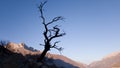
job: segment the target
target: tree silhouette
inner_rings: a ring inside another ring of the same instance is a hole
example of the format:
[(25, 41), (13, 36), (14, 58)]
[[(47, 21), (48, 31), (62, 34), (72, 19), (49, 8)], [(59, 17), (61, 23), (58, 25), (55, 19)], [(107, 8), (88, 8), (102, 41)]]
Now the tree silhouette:
[(53, 18), (50, 22), (46, 22), (46, 19), (44, 15), (43, 9), (44, 5), (48, 2), (46, 1), (42, 2), (41, 2), (38, 8), (39, 8), (40, 16), (41, 14), (42, 23), (44, 27), (44, 29), (45, 29), (43, 33), (44, 39), (44, 44), (39, 44), (45, 47), (44, 48), (44, 49), (42, 53), (38, 59), (37, 61), (40, 62), (43, 60), (47, 52), (52, 48), (54, 48), (60, 51), (64, 48), (60, 47), (59, 48), (56, 44), (60, 42), (58, 41), (53, 42), (53, 45), (52, 42), (51, 44), (52, 40), (53, 40), (59, 37), (61, 37), (65, 35), (65, 33), (60, 33), (60, 29), (58, 25), (54, 25), (51, 29), (50, 26), (51, 25), (54, 23), (64, 19), (62, 16), (58, 16)]

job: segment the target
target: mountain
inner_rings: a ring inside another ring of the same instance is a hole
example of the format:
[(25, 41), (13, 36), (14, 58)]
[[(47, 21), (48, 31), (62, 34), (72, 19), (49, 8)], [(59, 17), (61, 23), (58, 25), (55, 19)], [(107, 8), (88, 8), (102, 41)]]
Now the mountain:
[(30, 48), (22, 43), (20, 44), (18, 44), (10, 42), (4, 46), (0, 45), (0, 68), (85, 68), (85, 65), (81, 63), (78, 63), (62, 55), (53, 54), (47, 53), (47, 54), (44, 60), (44, 63), (38, 62), (40, 63), (36, 62), (38, 57), (39, 57), (42, 52), (34, 49), (32, 48)]
[(22, 43), (20, 44), (24, 45), (24, 48), (28, 50), (29, 50), (34, 52), (39, 50), (32, 48), (34, 47), (28, 47), (26, 44)]
[[(120, 68), (120, 55), (120, 51), (116, 52), (115, 52), (108, 55), (101, 60), (100, 61), (96, 61), (87, 66), (87, 68)], [(119, 67), (117, 67), (118, 65)]]
[(3, 44), (0, 44), (0, 68), (120, 68), (120, 51), (112, 53), (102, 58), (101, 60), (97, 61), (94, 62), (88, 65), (82, 64), (84, 63), (77, 62), (66, 57), (62, 55), (47, 53), (45, 59), (44, 58), (44, 63), (38, 62), (40, 63), (36, 62), (38, 57), (39, 57), (42, 52), (31, 47), (29, 47), (23, 43), (18, 44), (10, 42), (4, 45), (6, 46), (3, 46)]

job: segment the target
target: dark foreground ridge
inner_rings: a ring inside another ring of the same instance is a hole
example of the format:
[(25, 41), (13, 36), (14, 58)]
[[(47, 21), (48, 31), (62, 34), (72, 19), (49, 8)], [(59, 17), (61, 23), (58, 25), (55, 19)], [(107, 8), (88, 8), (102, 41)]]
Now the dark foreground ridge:
[(83, 65), (80, 67), (79, 64), (78, 64), (71, 60), (66, 57), (60, 55), (56, 55), (50, 54), (48, 53), (44, 60), (44, 62), (40, 63), (38, 63), (36, 62), (38, 57), (40, 56), (41, 52), (39, 51), (35, 51), (35, 52), (25, 49), (23, 45), (21, 46), (20, 44), (19, 47), (17, 45), (19, 44), (9, 43), (11, 44), (7, 44), (6, 46), (0, 46), (0, 68), (84, 68)]

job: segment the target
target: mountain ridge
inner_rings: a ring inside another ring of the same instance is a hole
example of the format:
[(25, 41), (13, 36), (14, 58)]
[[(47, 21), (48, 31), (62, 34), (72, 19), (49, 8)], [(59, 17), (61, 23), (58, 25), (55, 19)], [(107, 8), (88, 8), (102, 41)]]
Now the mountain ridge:
[(118, 65), (116, 64), (120, 62), (120, 51), (116, 51), (118, 52), (114, 52), (110, 54), (109, 54), (101, 59), (101, 60), (93, 62), (86, 67), (90, 68), (112, 68), (116, 65), (114, 64)]
[[(46, 55), (45, 60), (44, 58), (45, 64), (41, 63), (37, 63), (36, 61), (38, 56), (39, 57), (42, 52), (42, 51), (37, 50), (31, 47), (28, 47), (26, 44), (22, 43), (18, 44), (10, 42), (8, 42), (10, 43), (5, 46), (0, 46), (0, 58), (3, 58), (1, 59), (0, 60), (0, 68), (10, 68), (8, 67), (15, 68), (40, 68), (38, 67), (42, 68), (46, 67), (47, 68), (109, 68), (120, 67), (120, 51), (114, 52), (110, 54), (107, 55), (100, 60), (99, 61), (95, 61), (91, 63), (88, 65), (78, 62), (68, 58), (68, 57), (62, 55), (56, 54), (52, 54), (48, 52)], [(25, 63), (25, 65), (22, 64)], [(18, 63), (19, 61), (19, 65)]]
[[(23, 43), (19, 44), (14, 43), (10, 42), (5, 46), (2, 46), (4, 47), (0, 49), (3, 49), (3, 50), (1, 50), (0, 51), (0, 56), (4, 59), (0, 59), (0, 68), (9, 68), (5, 66), (8, 65), (6, 66), (11, 66), (11, 68), (20, 68), (18, 67), (22, 68), (28, 68), (32, 65), (34, 66), (30, 68), (40, 68), (38, 67), (42, 68), (46, 67), (46, 68), (50, 67), (48, 68), (85, 68), (85, 67), (81, 62), (81, 64), (74, 61), (62, 55), (53, 54), (47, 53), (47, 54), (44, 60), (45, 62), (45, 64), (41, 63), (37, 63), (36, 61), (38, 56), (39, 57), (42, 52), (37, 50), (38, 51), (33, 51), (30, 49), (31, 50), (24, 48), (24, 44)], [(3, 51), (4, 50), (6, 51), (9, 53), (7, 53)], [(23, 63), (26, 63), (24, 66)], [(39, 67), (42, 66), (44, 67)], [(19, 65), (18, 63), (19, 61)], [(8, 55), (9, 54), (11, 55)], [(4, 64), (5, 63), (7, 64)], [(21, 66), (22, 64), (22, 67)]]

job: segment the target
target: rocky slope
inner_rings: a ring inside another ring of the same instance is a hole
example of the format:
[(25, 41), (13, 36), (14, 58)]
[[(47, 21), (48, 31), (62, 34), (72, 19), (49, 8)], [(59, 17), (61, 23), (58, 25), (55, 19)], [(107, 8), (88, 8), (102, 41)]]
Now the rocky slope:
[(113, 53), (109, 55), (108, 55), (101, 60), (99, 61), (94, 62), (87, 66), (89, 67), (86, 68), (112, 68), (119, 65), (120, 68), (119, 62), (120, 64), (120, 52), (115, 52)]
[(1, 45), (0, 48), (0, 68), (85, 68), (85, 67), (82, 63), (78, 63), (64, 56), (60, 55), (52, 54), (48, 53), (46, 56), (45, 61), (44, 59), (44, 63), (38, 63), (36, 62), (38, 57), (40, 56), (41, 52), (36, 50), (34, 52), (33, 50), (35, 49), (31, 48), (29, 50), (29, 47), (26, 48), (23, 43), (19, 44), (11, 43), (6, 44), (5, 46)]

